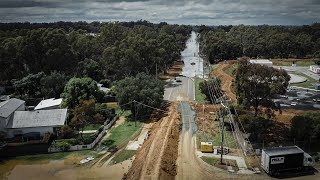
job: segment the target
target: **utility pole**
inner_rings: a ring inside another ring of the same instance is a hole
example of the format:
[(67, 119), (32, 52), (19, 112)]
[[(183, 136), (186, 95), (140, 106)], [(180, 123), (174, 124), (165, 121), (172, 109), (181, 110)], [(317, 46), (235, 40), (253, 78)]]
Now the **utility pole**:
[(205, 117), (204, 108), (204, 104), (203, 107), (203, 118), (202, 129), (204, 130), (201, 130), (205, 133), (204, 129), (205, 125)]
[(133, 103), (134, 101), (134, 112), (135, 110), (134, 114), (135, 128), (137, 125), (136, 124), (137, 118), (136, 114), (137, 116), (137, 111), (136, 102), (134, 99)]
[(224, 146), (223, 148), (224, 140), (224, 116), (222, 113), (222, 126), (221, 124), (222, 128), (222, 129), (221, 133), (222, 131), (221, 136), (221, 162), (219, 163), (223, 164), (223, 160)]

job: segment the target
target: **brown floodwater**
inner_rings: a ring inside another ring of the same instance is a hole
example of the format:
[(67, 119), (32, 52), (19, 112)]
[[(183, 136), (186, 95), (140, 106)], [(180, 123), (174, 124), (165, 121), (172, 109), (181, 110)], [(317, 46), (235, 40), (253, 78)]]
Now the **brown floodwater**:
[(33, 160), (8, 160), (0, 163), (0, 179), (16, 180), (20, 180), (24, 179), (29, 180), (29, 179), (36, 180), (56, 180), (91, 179), (121, 179), (131, 166), (133, 159), (127, 160), (121, 163), (112, 165), (104, 165), (100, 167), (89, 167), (76, 165), (70, 162), (69, 158), (65, 160), (50, 160), (52, 161), (44, 160), (35, 161)]

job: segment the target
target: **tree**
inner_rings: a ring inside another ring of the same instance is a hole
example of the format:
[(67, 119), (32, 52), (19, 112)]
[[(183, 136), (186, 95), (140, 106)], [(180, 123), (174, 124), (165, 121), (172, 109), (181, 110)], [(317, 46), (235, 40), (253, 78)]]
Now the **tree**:
[(238, 98), (239, 104), (250, 107), (254, 107), (255, 112), (255, 116), (257, 116), (259, 106), (263, 106), (269, 108), (273, 108), (275, 107), (274, 103), (271, 98), (278, 94), (285, 94), (286, 90), (289, 83), (290, 77), (285, 70), (280, 70), (265, 66), (264, 65), (252, 64), (247, 61), (248, 60), (244, 58), (239, 61), (239, 63), (236, 75), (236, 91)]
[(297, 140), (309, 140), (309, 138), (313, 138), (318, 139), (320, 138), (320, 113), (318, 112), (306, 112), (302, 115), (299, 115), (292, 118), (291, 123), (291, 137), (296, 139)]
[[(164, 87), (164, 83), (160, 80), (154, 77), (155, 76), (148, 75), (144, 73), (140, 73), (134, 77), (128, 77), (115, 83), (113, 90), (115, 93), (120, 105), (122, 105), (133, 101), (134, 100), (142, 103), (156, 108), (160, 107), (163, 101)], [(139, 111), (144, 112), (144, 114), (150, 113), (153, 110), (141, 105), (139, 105)], [(131, 109), (134, 113), (134, 107), (128, 106), (121, 107), (125, 109)]]
[(16, 90), (19, 94), (20, 95), (26, 95), (29, 97), (38, 97), (41, 93), (41, 86), (40, 82), (45, 73), (42, 72), (40, 72), (36, 74), (30, 74), (20, 80), (14, 81), (13, 84)]
[(54, 71), (49, 74), (51, 75), (47, 75), (41, 78), (40, 82), (41, 86), (41, 92), (42, 96), (47, 97), (45, 98), (50, 98), (54, 97), (55, 98), (59, 98), (65, 86), (68, 81), (68, 77), (64, 74), (60, 73), (56, 71)]
[(96, 108), (95, 101), (96, 100), (91, 99), (89, 100), (81, 100), (79, 104), (75, 107), (73, 112), (72, 114), (73, 116), (71, 120), (71, 125), (75, 127), (79, 132), (79, 130), (83, 131), (84, 127), (89, 124), (100, 122), (103, 122), (104, 118), (101, 114), (98, 113)]
[(71, 78), (68, 82), (64, 88), (64, 90), (61, 96), (63, 99), (63, 106), (71, 108), (74, 108), (80, 101), (81, 100), (86, 100), (93, 99), (98, 101), (98, 102), (102, 100), (104, 96), (104, 92), (99, 90), (98, 85), (97, 87), (97, 82), (93, 80), (90, 78)]
[[(221, 80), (217, 78), (209, 80), (207, 80), (203, 81), (199, 83), (199, 87), (202, 93), (206, 95), (206, 99), (210, 101), (212, 103), (216, 103), (218, 102), (213, 102), (212, 99), (213, 98), (213, 99), (221, 97), (221, 94), (219, 94), (215, 93), (215, 89), (218, 88), (220, 91), (221, 89)], [(214, 95), (215, 97), (211, 97)]]
[(78, 63), (79, 75), (83, 77), (89, 77), (97, 81), (101, 79), (101, 72), (99, 63), (91, 59), (86, 59), (83, 61), (81, 61)]

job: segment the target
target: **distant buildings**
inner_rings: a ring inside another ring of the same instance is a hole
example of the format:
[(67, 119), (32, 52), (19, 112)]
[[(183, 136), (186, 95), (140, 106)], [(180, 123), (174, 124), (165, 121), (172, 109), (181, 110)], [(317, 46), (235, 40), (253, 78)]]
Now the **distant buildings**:
[(256, 59), (258, 60), (254, 59), (251, 59), (249, 62), (253, 64), (256, 64), (265, 65), (269, 67), (272, 67), (273, 65), (273, 64), (270, 60), (264, 59)]
[(311, 71), (317, 74), (320, 74), (320, 67), (316, 65), (311, 65), (309, 69)]

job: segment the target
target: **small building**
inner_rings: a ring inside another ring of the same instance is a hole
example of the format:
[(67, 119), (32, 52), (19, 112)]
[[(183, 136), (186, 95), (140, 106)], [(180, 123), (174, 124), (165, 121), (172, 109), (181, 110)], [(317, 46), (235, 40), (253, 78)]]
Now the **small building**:
[(60, 109), (61, 107), (62, 101), (63, 99), (62, 98), (58, 99), (52, 98), (50, 99), (46, 99), (41, 101), (34, 109), (35, 110), (45, 110), (56, 109)]
[(313, 72), (313, 73), (320, 74), (320, 67), (316, 65), (311, 65), (309, 69), (309, 70)]
[(0, 102), (0, 132), (3, 131), (5, 131), (5, 129), (9, 121), (12, 117), (15, 111), (24, 111), (25, 109), (25, 101), (19, 99), (13, 98), (10, 99), (2, 102)]
[(208, 152), (212, 153), (213, 151), (213, 143), (211, 142), (201, 142), (200, 147), (200, 151), (203, 152)]
[(256, 64), (265, 65), (269, 67), (272, 67), (273, 65), (272, 61), (271, 61), (267, 59), (251, 59), (249, 62), (253, 64)]
[(107, 94), (110, 90), (109, 88), (103, 87), (103, 84), (98, 83), (97, 85), (99, 89), (100, 90)]
[(67, 111), (67, 109), (55, 109), (51, 110), (47, 110), (25, 111), (18, 111), (14, 112), (13, 119), (12, 117), (6, 127), (7, 133), (7, 137), (10, 138), (27, 134), (34, 133), (40, 134), (40, 136), (42, 136), (46, 133), (50, 133), (57, 134), (60, 130), (62, 126), (66, 124), (67, 116), (68, 116)]

